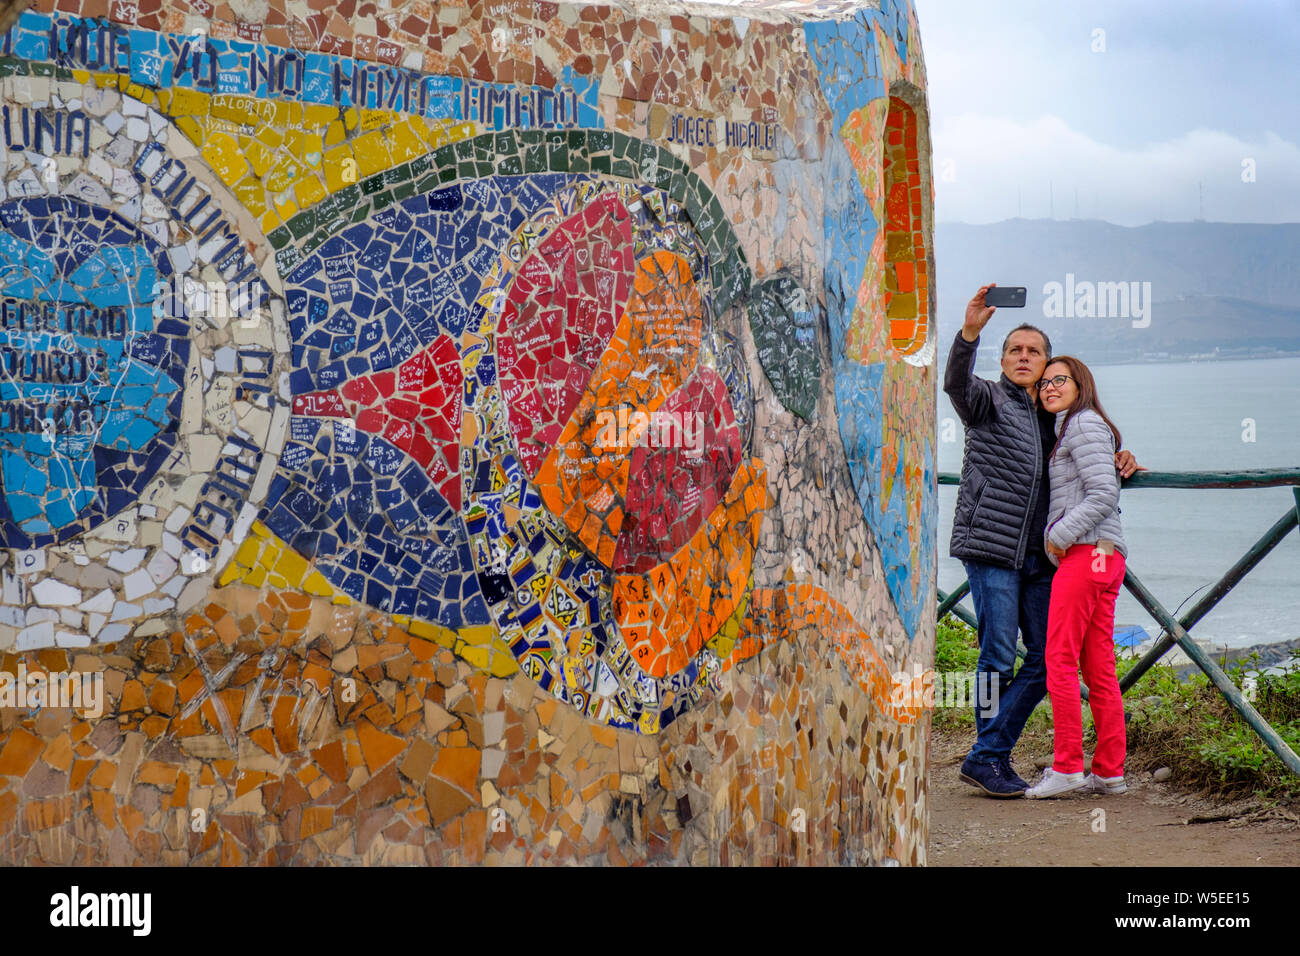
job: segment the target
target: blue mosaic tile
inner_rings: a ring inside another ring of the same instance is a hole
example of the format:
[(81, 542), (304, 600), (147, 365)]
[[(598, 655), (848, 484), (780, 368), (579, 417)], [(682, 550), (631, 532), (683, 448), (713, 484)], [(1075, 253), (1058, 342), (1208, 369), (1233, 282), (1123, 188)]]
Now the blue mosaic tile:
[(187, 333), (178, 323), (155, 323), (156, 288), (168, 286), (173, 272), (166, 250), (120, 217), (73, 200), (55, 197), (6, 202), (0, 210), (0, 348), (0, 468), (5, 496), (0, 504), (0, 538), (7, 547), (28, 548), (68, 539), (98, 525), (142, 492), (175, 442), (189, 348)]

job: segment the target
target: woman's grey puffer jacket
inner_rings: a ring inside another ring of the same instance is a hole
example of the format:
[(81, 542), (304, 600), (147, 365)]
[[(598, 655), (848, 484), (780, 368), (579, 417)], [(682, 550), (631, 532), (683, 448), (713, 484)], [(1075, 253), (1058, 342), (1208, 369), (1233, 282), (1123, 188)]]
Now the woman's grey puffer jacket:
[[(1068, 549), (1071, 545), (1109, 539), (1117, 551), (1127, 557), (1118, 508), (1120, 483), (1114, 461), (1115, 445), (1113, 433), (1102, 417), (1092, 409), (1083, 409), (1072, 417), (1049, 464), (1050, 501), (1045, 540), (1061, 549)], [(1059, 437), (1067, 412), (1057, 413), (1057, 432)]]

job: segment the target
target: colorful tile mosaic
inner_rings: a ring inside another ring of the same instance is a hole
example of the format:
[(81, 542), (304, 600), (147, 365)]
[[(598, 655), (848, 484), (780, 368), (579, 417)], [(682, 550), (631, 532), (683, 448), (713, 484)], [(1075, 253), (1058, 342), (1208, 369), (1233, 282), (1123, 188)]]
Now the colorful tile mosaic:
[[(928, 334), (934, 294), (928, 283), (930, 254), (923, 237), (933, 231), (928, 141), (918, 138), (917, 128), (928, 128), (909, 101), (923, 101), (924, 70), (919, 56), (907, 56), (919, 48), (914, 11), (896, 0), (882, 0), (879, 11), (862, 11), (850, 21), (809, 23), (804, 29), (840, 133), (841, 162), (850, 166), (836, 182), (841, 193), (829, 207), (843, 210), (824, 219), (836, 270), (827, 283), (837, 408), (841, 435), (860, 501), (882, 553), (891, 593), (910, 633), (915, 633), (929, 599), (927, 583), (932, 576), (936, 514), (934, 457), (925, 420), (929, 407), (914, 400), (918, 390), (930, 387), (935, 344)], [(860, 76), (864, 81), (849, 84), (845, 78)]]
[(0, 544), (0, 650), (5, 673), (30, 666), (104, 675), (103, 713), (0, 705), (0, 858), (7, 862), (282, 863), (669, 862), (924, 862), (926, 711), (898, 692), (932, 654), (934, 506), (931, 203), (923, 68), (913, 13), (904, 3), (753, 2), (743, 18), (599, 6), (344, 3), (242, 7), (60, 0), (26, 13), (0, 43), (0, 105), (8, 159), (0, 211)]

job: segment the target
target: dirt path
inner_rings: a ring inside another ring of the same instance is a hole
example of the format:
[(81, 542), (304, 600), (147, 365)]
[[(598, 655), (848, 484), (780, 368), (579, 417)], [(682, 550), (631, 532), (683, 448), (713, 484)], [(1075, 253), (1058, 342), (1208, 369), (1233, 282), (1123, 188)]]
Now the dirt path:
[[(1300, 821), (1294, 809), (1265, 811), (1249, 799), (1228, 805), (1182, 794), (1169, 783), (1155, 783), (1147, 773), (1128, 777), (1129, 792), (1122, 795), (1073, 794), (1051, 800), (989, 799), (958, 779), (959, 766), (973, 739), (973, 730), (936, 730), (932, 739), (929, 784), (930, 819), (929, 865), (934, 866), (1096, 865), (1102, 866), (1300, 866)], [(1039, 777), (1033, 763), (1036, 752), (1023, 742), (1012, 757), (1019, 773), (1032, 783)], [(1232, 820), (1187, 824), (1189, 818), (1233, 815)]]

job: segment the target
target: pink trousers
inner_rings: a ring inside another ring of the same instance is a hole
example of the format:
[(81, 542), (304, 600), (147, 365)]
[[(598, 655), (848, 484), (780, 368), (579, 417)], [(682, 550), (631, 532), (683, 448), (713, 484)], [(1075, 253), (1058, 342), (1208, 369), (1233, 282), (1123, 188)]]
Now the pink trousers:
[(1079, 688), (1079, 671), (1088, 690), (1097, 739), (1091, 772), (1100, 777), (1122, 776), (1126, 751), (1126, 736), (1122, 701), (1116, 673), (1113, 640), (1115, 604), (1125, 573), (1125, 558), (1118, 552), (1109, 555), (1097, 553), (1093, 544), (1077, 544), (1069, 548), (1052, 581), (1046, 651), (1047, 687), (1052, 702), (1054, 725), (1054, 769), (1063, 774), (1083, 771), (1081, 694)]

